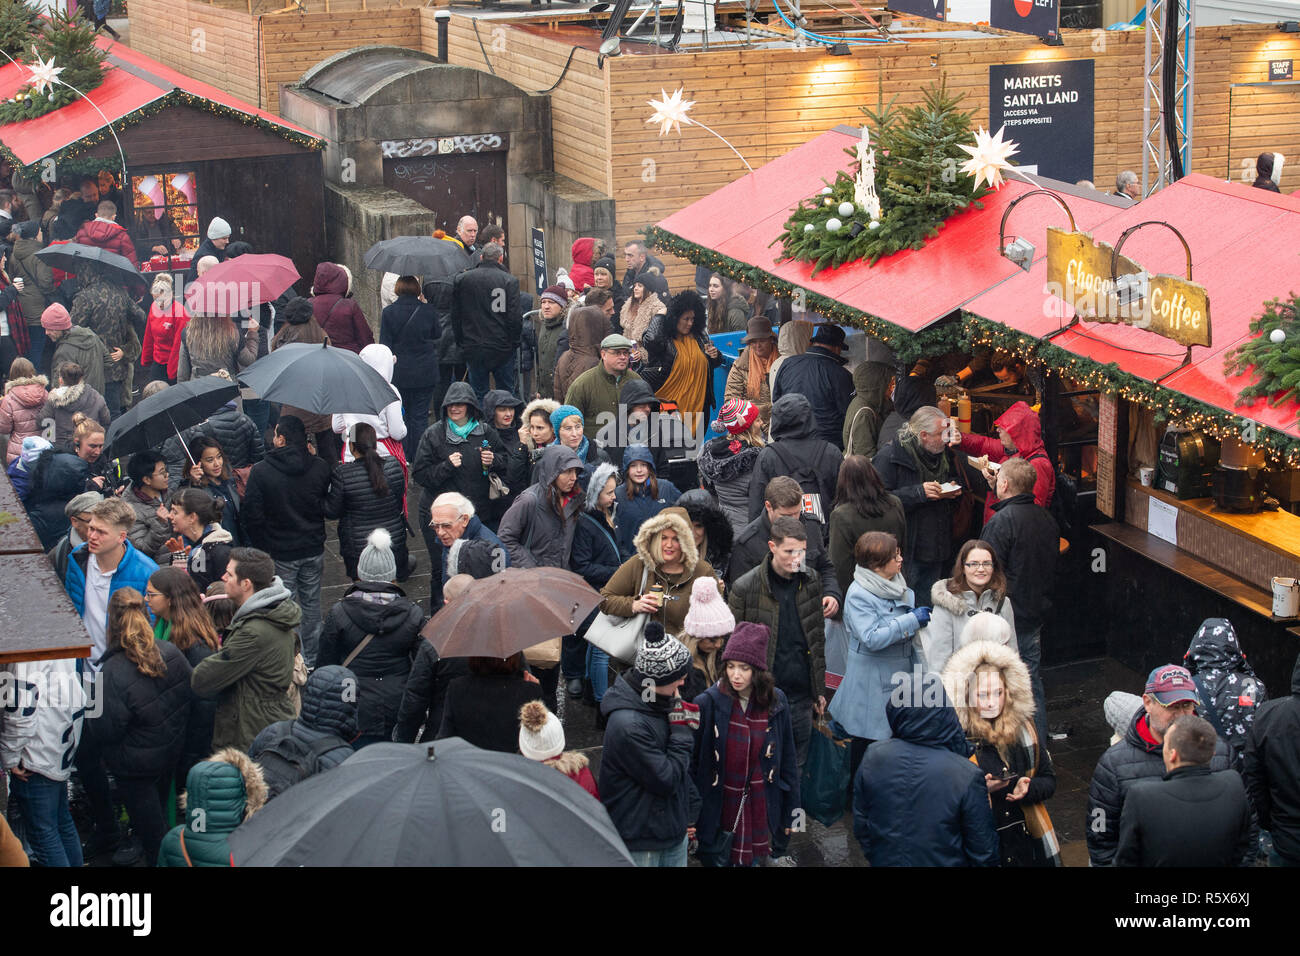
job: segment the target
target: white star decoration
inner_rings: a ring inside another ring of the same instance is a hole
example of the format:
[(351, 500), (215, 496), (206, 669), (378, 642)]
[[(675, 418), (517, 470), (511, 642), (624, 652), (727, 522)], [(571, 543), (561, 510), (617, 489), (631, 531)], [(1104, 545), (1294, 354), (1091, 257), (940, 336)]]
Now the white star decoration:
[(1000, 128), (996, 135), (991, 136), (981, 127), (977, 132), (974, 146), (961, 144), (960, 148), (968, 152), (972, 158), (962, 165), (961, 170), (965, 174), (974, 176), (977, 190), (982, 181), (987, 181), (990, 187), (998, 190), (1003, 182), (1002, 171), (1013, 168), (1006, 158), (1018, 152), (1018, 145), (1011, 141), (1003, 141), (1002, 137), (1006, 127)]
[(33, 52), (36, 57), (36, 65), (30, 67), (32, 75), (32, 86), (38, 93), (47, 94), (58, 81), (58, 75), (63, 71), (63, 67), (55, 67), (53, 55), (48, 62), (42, 60), (34, 47)]
[(674, 129), (680, 132), (680, 124), (684, 122), (688, 124), (692, 122), (686, 114), (694, 104), (694, 101), (683, 101), (684, 89), (680, 87), (670, 96), (661, 88), (662, 101), (648, 101), (654, 112), (646, 122), (650, 124), (660, 123), (659, 135), (662, 136)]

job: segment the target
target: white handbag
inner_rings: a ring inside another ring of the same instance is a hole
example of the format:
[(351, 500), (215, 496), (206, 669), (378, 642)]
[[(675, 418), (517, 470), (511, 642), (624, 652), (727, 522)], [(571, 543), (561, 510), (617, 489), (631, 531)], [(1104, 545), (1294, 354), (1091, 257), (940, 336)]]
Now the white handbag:
[[(649, 615), (642, 613), (626, 618), (600, 612), (591, 624), (585, 635), (586, 640), (616, 659), (628, 663), (632, 663), (641, 644)], [(648, 578), (648, 568), (643, 573), (640, 589), (637, 595), (643, 594)]]

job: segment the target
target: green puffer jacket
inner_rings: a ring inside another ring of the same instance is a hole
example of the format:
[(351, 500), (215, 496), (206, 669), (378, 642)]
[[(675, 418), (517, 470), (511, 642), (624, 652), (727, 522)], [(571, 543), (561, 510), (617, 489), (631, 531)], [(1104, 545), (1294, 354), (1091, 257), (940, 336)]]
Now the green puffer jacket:
[(184, 810), (185, 824), (176, 826), (163, 838), (157, 863), (161, 867), (225, 867), (234, 865), (227, 837), (245, 820), (266, 803), (267, 789), (259, 766), (244, 753), (234, 748), (226, 748), (212, 755), (209, 760), (196, 764), (188, 773)]
[[(728, 596), (728, 605), (737, 622), (747, 622), (766, 625), (771, 633), (767, 651), (769, 672), (773, 669), (777, 651), (780, 610), (779, 602), (772, 592), (768, 577), (771, 571), (772, 557), (770, 552), (760, 563), (735, 581)], [(815, 571), (806, 569), (798, 573), (797, 607), (808, 651), (809, 681), (814, 698), (825, 693), (825, 648), (821, 580)]]
[(234, 747), (245, 751), (259, 732), (274, 721), (292, 719), (296, 716), (287, 692), (292, 681), (297, 627), (301, 619), (301, 610), (277, 576), (269, 587), (256, 592), (237, 610), (221, 649), (204, 660), (194, 669), (191, 685), (195, 695), (204, 698), (218, 698), (212, 744), (213, 748)]

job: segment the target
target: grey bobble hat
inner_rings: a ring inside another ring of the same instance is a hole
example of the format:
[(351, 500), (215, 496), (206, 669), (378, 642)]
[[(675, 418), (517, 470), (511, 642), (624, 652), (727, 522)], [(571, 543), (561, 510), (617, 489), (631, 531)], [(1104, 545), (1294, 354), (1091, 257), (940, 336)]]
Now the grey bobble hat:
[(395, 580), (397, 573), (396, 561), (391, 548), (391, 534), (384, 528), (380, 527), (373, 530), (367, 539), (367, 545), (358, 558), (357, 573), (360, 581), (375, 583), (389, 583)]
[(641, 679), (647, 679), (657, 686), (670, 684), (686, 676), (692, 666), (690, 653), (686, 646), (675, 638), (664, 633), (663, 625), (652, 620), (646, 625), (643, 644), (636, 653), (633, 669), (640, 683)]

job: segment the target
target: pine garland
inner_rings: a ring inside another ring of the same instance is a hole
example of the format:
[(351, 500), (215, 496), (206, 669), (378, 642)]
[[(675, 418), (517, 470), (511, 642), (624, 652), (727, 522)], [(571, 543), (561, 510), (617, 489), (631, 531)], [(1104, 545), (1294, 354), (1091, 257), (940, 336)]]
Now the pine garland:
[[(1275, 407), (1287, 401), (1297, 403), (1297, 414), (1300, 415), (1300, 400), (1296, 397), (1300, 384), (1300, 298), (1292, 291), (1290, 301), (1273, 300), (1265, 301), (1263, 313), (1250, 322), (1250, 330), (1258, 337), (1225, 353), (1225, 375), (1243, 374), (1252, 369), (1257, 377), (1256, 381), (1242, 389), (1237, 398), (1237, 405), (1248, 404), (1261, 398), (1268, 399), (1270, 406)], [(1281, 332), (1281, 341), (1275, 342), (1271, 338), (1275, 332)]]
[[(936, 236), (949, 217), (971, 206), (983, 208), (979, 200), (989, 191), (958, 171), (960, 162), (968, 158), (959, 146), (972, 140), (971, 122), (974, 112), (957, 109), (963, 95), (949, 95), (945, 81), (925, 89), (923, 105), (899, 111), (892, 103), (874, 110), (863, 108), (872, 129), (872, 145), (877, 151), (877, 190), (881, 203), (880, 219), (873, 224), (864, 210), (856, 206), (847, 216), (841, 215), (842, 203), (854, 204), (855, 176), (841, 170), (833, 183), (826, 183), (820, 194), (801, 201), (773, 244), (782, 243), (782, 253), (777, 261), (794, 260), (813, 263), (813, 277), (826, 268), (836, 268), (850, 261), (865, 260), (872, 266), (881, 258), (906, 249), (921, 249), (926, 241)], [(856, 159), (856, 149), (844, 150)]]
[(53, 87), (41, 93), (30, 82), (18, 90), (13, 97), (0, 103), (0, 125), (20, 122), (41, 116), (67, 105), (100, 85), (107, 71), (106, 54), (95, 45), (95, 29), (78, 10), (72, 17), (61, 11), (41, 22), (40, 30), (26, 50), (26, 55), (18, 59), (30, 65), (36, 56), (61, 68), (62, 72)]

